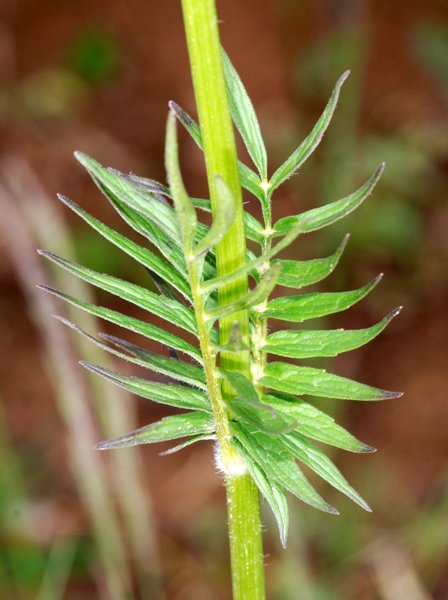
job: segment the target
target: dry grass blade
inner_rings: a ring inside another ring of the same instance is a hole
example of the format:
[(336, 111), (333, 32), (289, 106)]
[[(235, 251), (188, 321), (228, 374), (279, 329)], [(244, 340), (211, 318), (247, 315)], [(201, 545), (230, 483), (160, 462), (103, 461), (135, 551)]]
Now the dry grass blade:
[(89, 407), (88, 393), (84, 377), (71, 341), (64, 329), (51, 316), (63, 309), (52, 296), (40, 294), (35, 286), (36, 281), (47, 281), (47, 275), (41, 266), (35, 250), (34, 241), (17, 206), (16, 199), (4, 185), (0, 185), (0, 209), (3, 216), (1, 221), (6, 248), (14, 268), (19, 283), (28, 302), (30, 312), (41, 337), (50, 368), (50, 377), (54, 380), (59, 409), (68, 431), (70, 455), (75, 475), (90, 516), (103, 569), (103, 578), (109, 599), (120, 600), (131, 595), (130, 576), (123, 547), (118, 541), (121, 537), (115, 512), (108, 487), (102, 457), (91, 450), (99, 437)]
[[(150, 499), (143, 483), (144, 475), (140, 454), (135, 453), (111, 453), (109, 460), (111, 464), (115, 494), (122, 511), (132, 554), (140, 584), (141, 594), (151, 592), (153, 599), (162, 599), (162, 591), (160, 585), (160, 561), (154, 537)], [(74, 247), (68, 228), (57, 207), (47, 194), (27, 163), (18, 157), (11, 157), (3, 161), (2, 170), (7, 176), (8, 185), (13, 192), (21, 208), (38, 244), (70, 259), (76, 259)], [(88, 386), (103, 437), (112, 438), (137, 427), (135, 420), (135, 404), (128, 393), (115, 386), (111, 386), (102, 379), (88, 375)], [(93, 303), (91, 288), (78, 278), (71, 277), (61, 270), (54, 270), (52, 281), (71, 294)], [(78, 336), (73, 336), (78, 354), (93, 362), (100, 362), (107, 368), (113, 364), (105, 354)], [(83, 311), (75, 310), (69, 305), (68, 310), (69, 314), (76, 313), (76, 322), (89, 331), (98, 331), (97, 318)], [(121, 493), (123, 489), (128, 490), (126, 494)], [(107, 396), (108, 402), (102, 401)]]

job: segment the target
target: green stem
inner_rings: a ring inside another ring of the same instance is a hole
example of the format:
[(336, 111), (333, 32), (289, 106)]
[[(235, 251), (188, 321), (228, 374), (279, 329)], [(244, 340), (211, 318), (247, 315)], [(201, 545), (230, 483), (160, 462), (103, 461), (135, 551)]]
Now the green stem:
[[(267, 334), (267, 320), (264, 313), (267, 303), (266, 299), (260, 306), (254, 307), (253, 318), (254, 335), (252, 377), (256, 386), (260, 399), (261, 399), (264, 393), (264, 386), (258, 385), (257, 381), (263, 376), (263, 372), (267, 362), (267, 357), (265, 352), (261, 349), (264, 345)], [(265, 190), (264, 200), (262, 204), (263, 208), (263, 215), (265, 231), (270, 231), (272, 226), (271, 205), (271, 194)], [(272, 242), (272, 237), (266, 237), (263, 244), (262, 251), (263, 255), (271, 250)], [(264, 273), (271, 267), (271, 260), (266, 260), (263, 266)]]
[[(228, 101), (222, 64), (218, 27), (214, 0), (182, 0), (185, 26), (196, 100), (202, 135), (212, 209), (214, 213), (218, 201), (215, 188), (214, 178), (216, 174), (221, 175), (229, 186), (234, 196), (237, 206), (237, 213), (234, 223), (222, 241), (216, 248), (218, 277), (235, 270), (246, 262), (246, 247), (241, 186), (239, 179), (235, 139)], [(219, 304), (226, 304), (234, 301), (248, 291), (247, 274), (219, 290)], [(249, 322), (248, 310), (220, 321), (221, 343), (226, 343), (232, 322), (236, 320), (240, 323), (242, 333), (248, 342)], [(228, 353), (222, 356), (223, 366), (249, 374), (249, 352), (233, 355)]]
[[(241, 186), (239, 179), (235, 139), (227, 96), (222, 62), (216, 9), (214, 0), (182, 0), (182, 4), (190, 61), (203, 142), (212, 209), (214, 213), (218, 202), (213, 178), (218, 174), (223, 177), (233, 193), (237, 206), (236, 218), (231, 228), (216, 248), (217, 275), (222, 276), (239, 268), (246, 262), (246, 247)], [(219, 439), (222, 466), (226, 480), (233, 591), (234, 600), (265, 600), (264, 572), (260, 514), (258, 490), (230, 443), (229, 417), (215, 379), (214, 364), (204, 355), (209, 390)], [(228, 341), (232, 323), (238, 321), (244, 342), (249, 343), (249, 314), (246, 310), (220, 320), (220, 341), (222, 345)], [(236, 353), (221, 353), (221, 367), (227, 370), (234, 370), (250, 376), (250, 354), (248, 350)], [(233, 302), (248, 291), (247, 275), (243, 275), (219, 289), (219, 304), (227, 304)], [(225, 382), (221, 392), (225, 398), (233, 394), (229, 386)], [(202, 352), (207, 344), (205, 339), (201, 341)]]

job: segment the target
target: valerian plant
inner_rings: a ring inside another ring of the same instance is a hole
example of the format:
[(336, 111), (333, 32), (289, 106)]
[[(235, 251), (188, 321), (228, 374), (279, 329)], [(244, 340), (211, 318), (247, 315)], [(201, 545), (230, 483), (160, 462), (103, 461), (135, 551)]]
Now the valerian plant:
[[(330, 204), (273, 222), (272, 203), (274, 192), (301, 167), (320, 142), (330, 122), (348, 72), (342, 75), (311, 134), (269, 178), (266, 151), (254, 108), (239, 77), (226, 54), (220, 50), (215, 8), (212, 0), (182, 0), (200, 123), (196, 123), (183, 109), (171, 101), (166, 134), (165, 161), (169, 185), (107, 168), (79, 151), (76, 157), (127, 224), (145, 238), (142, 247), (104, 224), (62, 195), (59, 199), (111, 243), (132, 257), (148, 271), (160, 293), (92, 270), (42, 250), (43, 255), (71, 273), (175, 325), (180, 330), (178, 336), (148, 322), (79, 300), (54, 289), (43, 288), (85, 311), (164, 346), (165, 354), (156, 354), (120, 338), (101, 333), (98, 340), (63, 318), (59, 319), (108, 352), (174, 381), (166, 384), (128, 376), (88, 363), (83, 363), (88, 370), (140, 396), (184, 411), (117, 438), (99, 443), (97, 449), (105, 450), (159, 442), (183, 440), (163, 454), (174, 452), (199, 441), (213, 440), (217, 465), (224, 475), (228, 499), (228, 512), (234, 598), (241, 600), (261, 600), (265, 597), (259, 504), (259, 493), (267, 500), (276, 518), (282, 543), (286, 546), (288, 530), (288, 507), (285, 491), (325, 513), (338, 514), (313, 488), (298, 465), (303, 464), (366, 510), (370, 508), (316, 442), (359, 453), (374, 451), (313, 405), (312, 397), (367, 401), (394, 398), (401, 394), (381, 390), (311, 367), (280, 360), (330, 357), (358, 348), (377, 336), (398, 312), (398, 308), (372, 327), (355, 330), (301, 330), (294, 324), (344, 311), (363, 299), (378, 283), (380, 276), (358, 290), (334, 293), (303, 293), (269, 299), (276, 286), (300, 290), (323, 280), (335, 269), (347, 242), (347, 236), (331, 256), (304, 261), (281, 259), (281, 252), (299, 236), (328, 226), (356, 209), (371, 193), (383, 170), (384, 164), (355, 192)], [(176, 124), (179, 120), (205, 155), (211, 200), (191, 198), (184, 185), (179, 164)], [(257, 171), (237, 161), (230, 114)], [(243, 210), (241, 186), (261, 203), (263, 222)], [(210, 227), (199, 221), (201, 212), (212, 212), (213, 219)], [(289, 322), (270, 334), (269, 321)], [(260, 247), (255, 255), (246, 248), (246, 239)], [(182, 337), (182, 329), (195, 339), (195, 344)]]

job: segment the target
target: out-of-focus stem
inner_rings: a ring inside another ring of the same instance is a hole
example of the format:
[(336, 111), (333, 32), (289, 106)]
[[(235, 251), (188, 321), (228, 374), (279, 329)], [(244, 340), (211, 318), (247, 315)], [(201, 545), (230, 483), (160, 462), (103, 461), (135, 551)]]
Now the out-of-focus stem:
[[(125, 452), (111, 452), (108, 458), (111, 464), (115, 494), (121, 507), (140, 586), (142, 598), (153, 600), (162, 600), (163, 594), (160, 579), (160, 561), (154, 536), (150, 500), (143, 485), (144, 473), (138, 452)], [(3, 161), (2, 170), (9, 187), (13, 192), (36, 241), (40, 246), (68, 259), (76, 261), (75, 247), (64, 220), (26, 162), (18, 157), (10, 157)], [(87, 373), (89, 395), (99, 421), (99, 425), (104, 438), (113, 438), (136, 428), (132, 397), (123, 390)], [(53, 269), (52, 280), (56, 287), (87, 302), (94, 303), (90, 289), (81, 279), (70, 276), (62, 269)], [(112, 368), (108, 355), (76, 333), (73, 340), (80, 356), (89, 362), (100, 363), (107, 368)], [(94, 332), (98, 330), (97, 320), (91, 315), (68, 306), (67, 310), (80, 327), (87, 331)]]
[(77, 481), (89, 512), (102, 565), (102, 576), (108, 598), (115, 600), (127, 600), (132, 598), (130, 578), (115, 512), (107, 484), (103, 462), (100, 455), (92, 450), (98, 437), (88, 404), (88, 394), (76, 353), (66, 332), (51, 315), (64, 312), (54, 298), (37, 290), (36, 282), (48, 284), (47, 275), (41, 266), (35, 250), (35, 244), (13, 197), (5, 186), (0, 186), (0, 210), (2, 214), (1, 224), (7, 251), (22, 289), (28, 301), (29, 310), (43, 341), (50, 376), (54, 383), (60, 412), (68, 431), (70, 456)]

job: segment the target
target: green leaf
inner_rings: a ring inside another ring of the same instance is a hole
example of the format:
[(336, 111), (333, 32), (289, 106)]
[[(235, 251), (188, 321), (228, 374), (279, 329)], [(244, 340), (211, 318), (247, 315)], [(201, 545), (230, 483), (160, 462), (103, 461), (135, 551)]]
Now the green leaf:
[(99, 333), (100, 337), (117, 346), (125, 350), (135, 357), (139, 359), (140, 364), (152, 370), (158, 369), (166, 375), (172, 377), (196, 387), (207, 390), (205, 375), (203, 368), (173, 357), (169, 358), (149, 351), (112, 335)]
[(114, 169), (113, 171), (117, 173), (121, 177), (132, 183), (136, 187), (155, 196), (159, 195), (169, 197), (167, 198), (172, 198), (171, 192), (169, 188), (161, 183), (149, 178), (138, 176), (132, 173), (128, 174), (118, 172)]
[[(134, 212), (131, 219), (137, 218), (138, 223), (137, 230), (145, 235), (180, 272), (186, 277), (187, 269), (183, 250), (180, 245), (180, 241), (169, 237), (156, 223), (146, 220), (142, 223), (143, 215)], [(178, 220), (172, 208), (164, 200), (163, 196), (172, 199), (172, 194), (169, 189), (155, 181), (137, 177), (133, 175), (125, 175), (114, 170), (112, 172), (132, 186), (139, 195), (147, 195), (151, 203), (156, 196), (158, 201), (163, 204), (164, 210), (168, 211), (171, 218)], [(213, 250), (212, 249), (203, 262), (204, 276), (208, 278), (216, 276), (216, 263)], [(119, 201), (111, 194), (110, 190), (101, 188), (115, 206), (118, 204), (120, 214), (126, 219), (128, 213), (131, 209)], [(210, 227), (197, 221), (195, 239), (199, 242), (208, 234)], [(197, 203), (201, 208), (206, 209), (210, 206), (210, 201), (198, 199), (189, 199), (185, 195), (183, 200), (187, 198), (191, 204)], [(258, 228), (263, 231), (260, 224), (252, 218), (253, 222), (258, 223)], [(151, 183), (147, 185), (140, 183), (141, 180)], [(158, 193), (150, 194), (148, 190), (157, 191)], [(246, 213), (247, 220), (251, 219), (250, 214)], [(252, 258), (252, 253), (248, 250), (248, 257)], [(190, 213), (190, 217), (194, 220), (196, 216)], [(136, 225), (131, 221), (131, 226)]]
[(397, 398), (401, 396), (401, 393), (387, 391), (375, 388), (335, 375), (328, 373), (324, 370), (308, 367), (299, 367), (291, 364), (280, 362), (272, 362), (265, 366), (263, 376), (257, 383), (272, 389), (296, 395), (307, 395), (340, 399), (366, 401), (372, 401)]
[(47, 251), (39, 251), (40, 254), (51, 260), (71, 273), (90, 283), (156, 315), (196, 335), (197, 335), (197, 327), (194, 312), (179, 302), (168, 298), (164, 298), (154, 293), (139, 286), (119, 279), (114, 277), (99, 273), (67, 260), (59, 257)]
[(267, 299), (274, 288), (277, 282), (281, 267), (278, 265), (273, 265), (266, 273), (258, 285), (255, 289), (242, 296), (236, 301), (232, 303), (215, 307), (206, 311), (205, 318), (210, 321), (213, 321), (251, 307), (260, 303)]
[(340, 89), (351, 71), (346, 71), (338, 80), (328, 103), (323, 113), (310, 134), (295, 151), (274, 174), (270, 181), (270, 188), (272, 191), (291, 176), (298, 170), (319, 144), (330, 122), (338, 101)]
[(308, 319), (321, 317), (327, 315), (346, 310), (362, 299), (375, 287), (382, 277), (382, 273), (370, 283), (360, 289), (348, 292), (334, 293), (315, 293), (299, 296), (286, 296), (271, 300), (262, 315), (266, 318), (271, 318), (294, 322), (302, 322)]
[(129, 352), (132, 356), (128, 354), (124, 354), (104, 344), (87, 333), (79, 327), (63, 317), (57, 316), (55, 317), (64, 324), (77, 332), (102, 349), (120, 358), (148, 369), (154, 372), (162, 374), (206, 391), (207, 389), (204, 372), (202, 368), (196, 366), (174, 358), (170, 358), (150, 352), (113, 336), (105, 334), (98, 334), (104, 339)]
[(203, 151), (203, 143), (201, 130), (199, 125), (192, 119), (188, 113), (181, 108), (178, 104), (173, 101), (169, 101), (169, 106), (170, 110), (175, 114), (177, 118), (182, 124), (191, 136), (199, 148)]
[(275, 256), (293, 242), (303, 230), (303, 225), (300, 225), (291, 231), (279, 242), (272, 248), (260, 256), (248, 262), (229, 274), (214, 279), (206, 280), (201, 286), (202, 293), (208, 293), (213, 290), (226, 285), (241, 275), (257, 270), (259, 274), (263, 272), (270, 259)]
[(186, 277), (171, 265), (149, 250), (142, 247), (108, 227), (89, 214), (69, 199), (59, 194), (58, 196), (61, 201), (89, 224), (94, 229), (106, 239), (133, 258), (145, 267), (156, 274), (165, 281), (180, 292), (186, 299), (191, 300), (191, 289)]
[(188, 342), (177, 336), (168, 332), (163, 329), (153, 325), (120, 313), (116, 311), (84, 302), (47, 286), (37, 286), (38, 288), (48, 292), (69, 303), (91, 314), (129, 330), (140, 334), (149, 339), (156, 341), (169, 347), (182, 352), (190, 356), (202, 364), (202, 356), (200, 350)]
[[(261, 186), (260, 178), (248, 167), (238, 160), (238, 165), (241, 185), (261, 201), (264, 199), (264, 192)], [(203, 143), (202, 136), (199, 125), (178, 105), (174, 102), (170, 101), (169, 104), (170, 109), (172, 110), (178, 119), (186, 129), (200, 149), (203, 150)]]
[(260, 404), (259, 396), (252, 382), (242, 373), (235, 371), (228, 371), (219, 368), (218, 371), (222, 376), (230, 385), (235, 393), (242, 398), (243, 398), (248, 402), (254, 405)]
[(280, 264), (282, 268), (278, 282), (279, 285), (296, 289), (311, 285), (320, 281), (327, 277), (336, 267), (348, 241), (350, 235), (346, 235), (341, 244), (334, 254), (326, 258), (306, 261), (280, 260), (274, 260), (272, 264)]
[(250, 346), (245, 343), (243, 339), (240, 323), (238, 321), (234, 321), (232, 324), (227, 343), (225, 344), (213, 344), (214, 349), (218, 352), (230, 352), (235, 353), (240, 352), (244, 350), (250, 350)]
[(235, 416), (237, 421), (241, 420), (253, 426), (257, 429), (266, 433), (277, 435), (285, 433), (293, 429), (297, 426), (297, 421), (291, 419), (277, 411), (274, 411), (272, 407), (264, 404), (258, 401), (256, 404), (248, 402), (246, 399), (235, 397), (237, 398), (224, 399), (227, 406)]
[(229, 58), (224, 50), (222, 50), (223, 67), (226, 80), (226, 87), (231, 111), (234, 122), (242, 137), (248, 151), (259, 172), (261, 179), (267, 181), (267, 156), (258, 121), (254, 108), (250, 99), (237, 72), (233, 66)]
[(213, 440), (217, 439), (215, 434), (201, 434), (192, 437), (185, 441), (163, 452), (159, 453), (160, 456), (166, 456), (177, 452), (199, 441)]
[[(265, 242), (264, 230), (260, 222), (248, 212), (244, 211), (243, 216), (244, 220), (246, 237), (251, 240), (256, 242), (261, 245)], [(210, 200), (191, 198), (193, 205), (197, 208), (206, 212), (210, 213), (212, 212)]]
[(270, 406), (283, 414), (287, 414), (298, 422), (297, 431), (309, 438), (328, 444), (347, 451), (358, 453), (368, 453), (375, 452), (375, 448), (364, 444), (342, 427), (335, 423), (334, 419), (310, 404), (292, 395), (273, 392), (263, 395), (262, 402)]
[(242, 444), (236, 438), (232, 438), (232, 443), (244, 461), (250, 474), (254, 480), (259, 490), (269, 504), (275, 516), (278, 526), (282, 545), (285, 549), (287, 542), (288, 531), (289, 525), (289, 514), (287, 500), (281, 486), (270, 480), (262, 468), (252, 458), (249, 452), (247, 452)]
[[(173, 241), (161, 228), (123, 203), (113, 198), (112, 194), (103, 189), (109, 200), (123, 219), (132, 227), (141, 234), (145, 236), (161, 253), (183, 277), (187, 278), (187, 268), (183, 251), (178, 243)], [(210, 276), (216, 271), (213, 269)]]
[[(187, 269), (182, 245), (179, 221), (174, 210), (159, 193), (155, 194), (149, 192), (140, 185), (136, 185), (131, 176), (127, 176), (115, 170), (103, 168), (90, 158), (78, 153), (82, 160), (89, 161), (96, 165), (99, 172), (107, 174), (101, 180), (96, 177), (93, 170), (89, 172), (95, 182), (119, 213), (133, 228), (146, 237), (181, 274), (186, 275)], [(204, 274), (207, 278), (216, 276), (216, 269), (214, 257), (207, 255), (204, 265)], [(197, 236), (200, 240), (208, 232), (208, 227), (201, 223), (197, 223)], [(114, 177), (122, 187), (127, 186), (123, 192), (114, 180), (113, 185), (107, 180), (110, 176)], [(164, 191), (166, 187), (158, 184)]]
[(260, 430), (268, 433), (279, 434), (288, 431), (296, 426), (297, 422), (286, 415), (279, 414), (269, 406), (260, 402), (258, 394), (251, 380), (241, 373), (234, 371), (227, 371), (223, 369), (218, 369), (222, 376), (227, 380), (237, 397), (229, 399), (224, 398), (225, 403), (234, 414), (237, 419), (241, 419)]
[(282, 436), (282, 440), (291, 453), (299, 459), (302, 463), (306, 465), (335, 488), (347, 496), (365, 510), (371, 512), (369, 507), (353, 487), (350, 486), (339, 470), (327, 456), (317, 447), (311, 442), (297, 432), (291, 432)]
[[(139, 177), (131, 173), (132, 174), (119, 174), (124, 178), (132, 182), (133, 185), (145, 192), (147, 192), (152, 195), (158, 196), (173, 200), (173, 196), (170, 188), (154, 180), (141, 177)], [(210, 202), (202, 199), (189, 198), (195, 207), (202, 208), (203, 204)]]
[(208, 252), (211, 248), (216, 246), (222, 239), (230, 228), (234, 221), (236, 213), (236, 204), (231, 190), (223, 178), (216, 174), (214, 179), (214, 183), (218, 201), (211, 228), (205, 236), (193, 249), (193, 253), (196, 258)]
[[(132, 208), (126, 203), (96, 176), (93, 171), (89, 171), (93, 180), (125, 222), (140, 234), (150, 241), (173, 266), (184, 276), (186, 276), (187, 269), (183, 252), (180, 246), (180, 240), (174, 243), (172, 239), (155, 223), (151, 219)], [(81, 153), (74, 153), (78, 160), (86, 160), (89, 158)]]
[(268, 336), (262, 350), (268, 353), (291, 358), (331, 357), (357, 348), (366, 344), (382, 332), (392, 319), (399, 313), (401, 309), (395, 309), (383, 320), (370, 328), (355, 330), (345, 330), (341, 329), (325, 331), (306, 331), (286, 330), (276, 332)]
[(171, 287), (162, 279), (154, 272), (149, 269), (146, 269), (149, 276), (153, 282), (158, 291), (160, 295), (175, 301), (179, 303), (179, 297)]
[(257, 174), (245, 164), (238, 160), (238, 167), (241, 186), (252, 194), (263, 204), (264, 200), (265, 194), (261, 181)]
[(98, 366), (94, 364), (82, 361), (81, 364), (89, 370), (99, 375), (105, 379), (133, 393), (156, 402), (188, 410), (195, 409), (205, 411), (211, 411), (210, 404), (207, 394), (201, 391), (174, 384), (162, 384), (135, 377), (125, 376), (115, 372)]
[(187, 251), (191, 252), (194, 243), (197, 226), (197, 218), (195, 209), (185, 189), (180, 169), (179, 162), (176, 123), (175, 115), (170, 111), (167, 122), (166, 133), (165, 158), (165, 162), (170, 188), (174, 201), (182, 232), (182, 237)]
[(75, 156), (88, 171), (94, 179), (98, 181), (101, 185), (102, 189), (106, 189), (122, 202), (134, 210), (143, 215), (155, 224), (174, 242), (179, 245), (181, 244), (181, 234), (179, 222), (172, 207), (167, 204), (148, 192), (144, 193), (135, 186), (129, 181), (113, 170), (104, 168), (95, 160), (80, 152), (76, 152)]
[(98, 450), (106, 450), (167, 441), (193, 435), (209, 435), (214, 433), (214, 424), (210, 415), (203, 412), (194, 412), (190, 413), (168, 416), (157, 422), (143, 427), (125, 435), (99, 443), (95, 448)]
[[(179, 240), (174, 240), (167, 235), (157, 224), (146, 219), (144, 222), (144, 233), (151, 241), (173, 265), (182, 275), (186, 274), (187, 269), (182, 248)], [(148, 196), (149, 201), (153, 201), (155, 198), (164, 205), (164, 210), (169, 212), (171, 218), (177, 219), (173, 210), (165, 201), (164, 196), (172, 200), (172, 194), (170, 189), (165, 186), (153, 180), (149, 180), (132, 175), (126, 175), (114, 170), (110, 171), (130, 184), (136, 191), (139, 195)], [(132, 210), (124, 204), (117, 201), (116, 197), (111, 198), (111, 194), (110, 190), (101, 188), (115, 207), (118, 202), (119, 208), (117, 208), (125, 220), (127, 213)], [(208, 254), (204, 266), (204, 272), (207, 277), (216, 276), (215, 258)], [(202, 223), (198, 222), (196, 230), (196, 239), (200, 240), (207, 234), (209, 227)], [(133, 219), (137, 217), (139, 225), (145, 217), (138, 213), (133, 213)], [(199, 200), (197, 202), (208, 202)], [(130, 223), (132, 227), (135, 224)]]
[(383, 163), (372, 177), (361, 187), (355, 192), (344, 198), (329, 204), (308, 211), (299, 215), (286, 217), (277, 221), (274, 227), (273, 237), (284, 235), (299, 223), (303, 223), (306, 218), (310, 222), (305, 226), (304, 231), (307, 232), (315, 231), (329, 225), (346, 216), (354, 210), (369, 196), (379, 179), (386, 165)]
[(234, 434), (243, 447), (257, 465), (263, 469), (270, 480), (285, 488), (303, 501), (320, 510), (334, 514), (339, 514), (336, 510), (323, 500), (307, 480), (295, 462), (293, 457), (278, 438), (261, 432), (247, 424), (243, 424), (232, 421), (230, 426)]
[(247, 238), (258, 243), (259, 245), (263, 245), (265, 240), (264, 230), (260, 222), (254, 217), (251, 214), (244, 211), (243, 216), (245, 228), (245, 233)]

